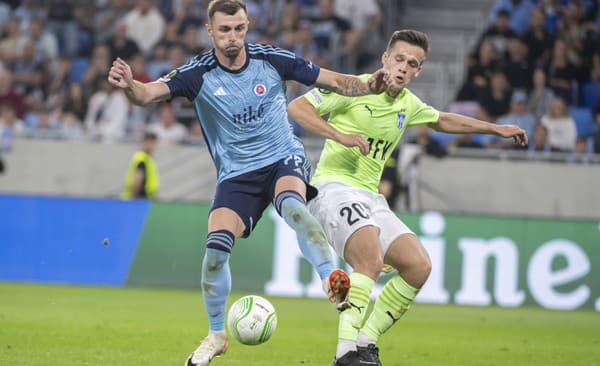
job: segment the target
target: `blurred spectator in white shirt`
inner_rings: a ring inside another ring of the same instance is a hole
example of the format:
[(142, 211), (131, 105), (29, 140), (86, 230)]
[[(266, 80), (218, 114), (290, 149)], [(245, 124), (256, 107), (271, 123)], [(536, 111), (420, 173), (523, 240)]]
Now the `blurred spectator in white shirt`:
[(554, 97), (551, 103), (549, 111), (541, 119), (542, 125), (546, 127), (548, 131), (548, 142), (553, 151), (573, 151), (575, 148), (577, 136), (577, 132), (575, 123), (572, 117), (569, 115), (566, 103), (561, 97)]
[(334, 11), (336, 15), (350, 22), (353, 30), (364, 32), (380, 22), (381, 16), (378, 5), (376, 0), (335, 0), (334, 5)]
[[(351, 30), (346, 32), (346, 37), (345, 48), (342, 53), (357, 59), (352, 64), (348, 65), (350, 73), (353, 69), (358, 66), (359, 62), (363, 53), (368, 52), (370, 47), (378, 43), (376, 41), (379, 34), (377, 30), (381, 22), (382, 18), (379, 6), (376, 0), (335, 0), (334, 7), (334, 11), (335, 15), (347, 21), (351, 24)], [(368, 39), (368, 43), (364, 41)]]
[(135, 41), (140, 48), (145, 54), (149, 54), (154, 46), (159, 42), (163, 35), (165, 27), (165, 21), (162, 15), (153, 5), (151, 0), (138, 0), (134, 9), (125, 16), (124, 20), (127, 25), (127, 31), (129, 38)]
[(129, 110), (129, 103), (122, 91), (112, 87), (105, 76), (97, 78), (95, 85), (96, 90), (89, 100), (87, 113), (85, 119), (85, 125), (89, 134), (92, 139), (108, 143), (112, 143), (117, 142), (124, 137), (126, 124)]
[(185, 140), (188, 134), (186, 127), (177, 121), (171, 104), (165, 102), (160, 105), (159, 120), (151, 123), (147, 130), (155, 134), (158, 138), (158, 143), (163, 146), (180, 144)]

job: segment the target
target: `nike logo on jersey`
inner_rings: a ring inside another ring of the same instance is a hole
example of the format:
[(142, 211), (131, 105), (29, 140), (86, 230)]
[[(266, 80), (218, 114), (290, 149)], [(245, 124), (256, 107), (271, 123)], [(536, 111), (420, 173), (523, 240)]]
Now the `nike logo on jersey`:
[(227, 95), (227, 94), (223, 88), (224, 87), (219, 87), (214, 93), (215, 96), (223, 96)]
[(367, 109), (370, 114), (371, 117), (373, 117), (373, 113), (375, 110), (376, 109), (372, 109), (367, 105), (363, 106), (366, 108), (364, 109)]
[(233, 116), (235, 124), (240, 125), (245, 125), (251, 123), (257, 122), (261, 120), (265, 114), (265, 110), (266, 108), (264, 104), (261, 104), (258, 108), (250, 106), (245, 107), (240, 113), (234, 113)]

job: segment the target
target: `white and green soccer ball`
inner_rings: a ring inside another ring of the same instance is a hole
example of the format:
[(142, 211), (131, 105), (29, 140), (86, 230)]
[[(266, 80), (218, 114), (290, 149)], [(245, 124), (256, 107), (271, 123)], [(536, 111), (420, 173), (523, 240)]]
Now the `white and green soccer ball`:
[(254, 295), (249, 295), (239, 299), (232, 304), (229, 310), (227, 323), (229, 332), (236, 340), (245, 345), (256, 345), (264, 343), (272, 336), (276, 329), (277, 325), (277, 315), (273, 306), (269, 301), (262, 297)]

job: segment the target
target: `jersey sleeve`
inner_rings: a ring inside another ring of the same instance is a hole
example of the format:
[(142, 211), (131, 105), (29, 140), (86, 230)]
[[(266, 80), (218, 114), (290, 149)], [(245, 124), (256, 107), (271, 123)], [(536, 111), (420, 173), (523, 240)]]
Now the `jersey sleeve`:
[(278, 72), (283, 80), (293, 80), (306, 85), (314, 85), (320, 72), (320, 67), (312, 62), (296, 56), (296, 55), (291, 52), (281, 49), (273, 47), (273, 51), (268, 53), (268, 60)]
[(411, 93), (411, 114), (408, 120), (408, 125), (416, 125), (432, 123), (437, 123), (439, 119), (439, 111), (436, 109), (422, 102), (418, 97)]
[(350, 103), (351, 99), (350, 97), (343, 96), (328, 90), (317, 88), (315, 88), (304, 94), (304, 97), (314, 106), (318, 113), (322, 116), (324, 115), (345, 107)]
[(194, 57), (190, 62), (176, 69), (161, 77), (157, 80), (166, 83), (169, 88), (170, 92), (172, 98), (181, 96), (186, 97), (189, 101), (193, 101), (196, 97), (202, 86), (203, 80), (203, 75), (206, 71), (205, 67), (196, 64), (196, 60)]

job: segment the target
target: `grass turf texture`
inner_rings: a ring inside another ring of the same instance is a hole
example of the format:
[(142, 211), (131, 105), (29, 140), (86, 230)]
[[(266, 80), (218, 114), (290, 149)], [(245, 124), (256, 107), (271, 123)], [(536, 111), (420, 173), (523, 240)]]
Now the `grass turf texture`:
[[(117, 365), (122, 366), (183, 365), (185, 359), (206, 333), (207, 321), (199, 291), (187, 291), (121, 288), (96, 288), (0, 283), (0, 365), (38, 366), (45, 365)], [(590, 311), (561, 312), (530, 308), (510, 309), (428, 305), (414, 304), (411, 311), (380, 340), (380, 354), (384, 365), (447, 365), (600, 365), (600, 314)], [(335, 351), (337, 322), (336, 312), (324, 299), (295, 299), (268, 297), (279, 313), (278, 327), (272, 339), (260, 346), (243, 346), (232, 340), (226, 356), (213, 360), (212, 365), (329, 365)], [(229, 302), (243, 295), (235, 293)]]

